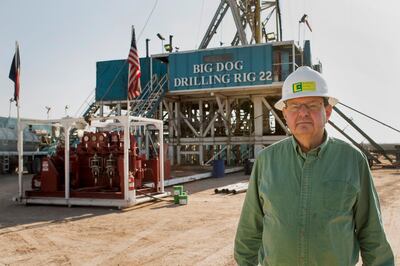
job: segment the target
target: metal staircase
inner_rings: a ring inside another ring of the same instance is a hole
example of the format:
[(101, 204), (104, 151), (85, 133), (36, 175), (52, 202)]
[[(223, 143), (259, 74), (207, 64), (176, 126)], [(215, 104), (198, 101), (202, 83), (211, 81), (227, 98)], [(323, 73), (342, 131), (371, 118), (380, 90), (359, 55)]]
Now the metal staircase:
[[(151, 117), (156, 109), (161, 100), (165, 90), (165, 86), (167, 83), (168, 79), (167, 75), (162, 76), (158, 81), (157, 75), (153, 75), (152, 80), (148, 82), (137, 99), (130, 101), (131, 107), (130, 115), (134, 116), (147, 117)], [(86, 119), (88, 119), (96, 114), (95, 113), (100, 109), (100, 104), (95, 101), (95, 95), (91, 95), (87, 97), (92, 99), (89, 101), (85, 100), (86, 103), (90, 103), (84, 112), (80, 115)], [(116, 114), (118, 107), (114, 106), (107, 115), (103, 115), (106, 117), (110, 117), (115, 114)]]
[(100, 105), (95, 101), (91, 103), (84, 113), (83, 116), (85, 119), (92, 116), (97, 112), (100, 107)]
[(133, 106), (131, 110), (130, 115), (134, 116), (143, 117), (152, 117), (160, 102), (165, 91), (164, 88), (167, 83), (168, 79), (167, 75), (164, 75), (158, 82), (156, 76), (153, 76), (153, 82), (149, 82), (146, 86), (142, 93), (138, 98), (138, 99), (133, 102)]

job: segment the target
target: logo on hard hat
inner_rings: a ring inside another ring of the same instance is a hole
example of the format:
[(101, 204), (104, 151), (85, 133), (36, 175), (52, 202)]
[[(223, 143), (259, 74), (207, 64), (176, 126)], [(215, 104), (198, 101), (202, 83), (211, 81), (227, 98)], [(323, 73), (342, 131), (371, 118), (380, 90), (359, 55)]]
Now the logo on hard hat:
[(292, 84), (292, 89), (293, 93), (295, 93), (305, 91), (316, 91), (316, 83), (313, 81), (309, 81), (311, 82), (299, 82)]

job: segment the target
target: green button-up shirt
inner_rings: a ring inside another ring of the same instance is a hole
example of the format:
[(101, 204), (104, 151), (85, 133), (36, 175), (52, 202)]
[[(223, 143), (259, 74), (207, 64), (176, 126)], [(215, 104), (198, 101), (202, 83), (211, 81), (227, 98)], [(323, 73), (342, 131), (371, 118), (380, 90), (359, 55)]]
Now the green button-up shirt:
[(382, 223), (379, 202), (367, 161), (362, 152), (343, 141), (325, 136), (324, 143), (307, 153), (303, 153), (294, 138), (290, 137), (268, 147), (258, 155), (253, 168), (236, 235), (234, 253), (236, 261), (240, 265), (298, 265), (353, 265), (357, 263), (360, 250), (364, 265), (394, 265), (394, 257), (385, 235)]

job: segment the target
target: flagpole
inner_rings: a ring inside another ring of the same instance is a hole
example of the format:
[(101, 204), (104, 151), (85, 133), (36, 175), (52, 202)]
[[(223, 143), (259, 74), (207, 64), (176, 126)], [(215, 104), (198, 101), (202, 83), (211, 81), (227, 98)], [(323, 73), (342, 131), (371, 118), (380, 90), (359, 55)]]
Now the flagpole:
[[(130, 72), (129, 61), (128, 64), (128, 72), (127, 89), (127, 115), (129, 118), (130, 114), (130, 109), (129, 92), (129, 82)], [(131, 33), (131, 38), (133, 35), (134, 27), (132, 24)], [(128, 58), (127, 60), (129, 60), (129, 55)]]
[(126, 123), (124, 127), (124, 199), (125, 201), (129, 201), (130, 197), (129, 196), (129, 159), (130, 137), (129, 131), (130, 127), (130, 116), (129, 112), (130, 112), (129, 91), (129, 81), (130, 71), (129, 62), (128, 65), (128, 71), (127, 92), (127, 108), (126, 119)]
[[(129, 61), (128, 64), (128, 70), (127, 91), (127, 113), (126, 124), (124, 130), (124, 200), (126, 201), (130, 201), (131, 199), (131, 194), (129, 190), (129, 161), (130, 139), (130, 112), (129, 91), (129, 84), (130, 70)], [(133, 36), (133, 25), (132, 28), (131, 36)], [(128, 59), (126, 60), (129, 60), (129, 55), (128, 53)]]
[[(22, 180), (23, 166), (23, 127), (21, 126), (20, 115), (20, 108), (19, 95), (19, 91), (16, 99), (17, 111), (17, 127), (18, 141), (17, 145), (18, 155), (18, 173), (19, 195), (19, 201), (22, 201), (23, 193), (23, 184)], [(16, 40), (16, 48), (15, 46), (16, 51), (15, 54), (16, 60), (19, 60), (17, 53), (19, 54), (19, 50), (18, 43)], [(18, 78), (18, 90), (20, 90), (20, 78), (18, 73)], [(19, 62), (16, 62), (16, 66), (19, 66)], [(16, 71), (19, 71), (18, 67)]]

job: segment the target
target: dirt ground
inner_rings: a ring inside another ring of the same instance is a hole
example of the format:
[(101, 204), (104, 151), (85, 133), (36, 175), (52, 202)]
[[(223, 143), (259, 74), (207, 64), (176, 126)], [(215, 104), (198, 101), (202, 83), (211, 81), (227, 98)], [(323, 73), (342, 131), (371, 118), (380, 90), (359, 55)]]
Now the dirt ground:
[[(41, 206), (24, 206), (11, 201), (17, 190), (17, 176), (0, 176), (0, 265), (235, 265), (232, 255), (234, 235), (245, 194), (230, 195), (214, 193), (214, 188), (246, 180), (248, 177), (241, 172), (216, 179), (212, 178), (185, 184), (183, 188), (190, 193), (188, 205), (175, 205), (169, 201), (148, 203), (123, 210), (100, 208)], [(374, 170), (375, 182), (380, 197), (385, 228), (390, 242), (395, 253), (397, 263), (400, 263), (400, 169)], [(31, 177), (25, 175), (24, 180), (28, 186)], [(173, 200), (170, 196), (167, 200)]]

